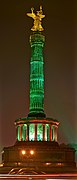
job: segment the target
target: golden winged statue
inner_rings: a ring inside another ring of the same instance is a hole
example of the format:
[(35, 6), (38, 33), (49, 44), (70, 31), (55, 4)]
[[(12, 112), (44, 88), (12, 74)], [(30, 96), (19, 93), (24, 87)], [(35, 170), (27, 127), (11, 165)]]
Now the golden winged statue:
[(34, 8), (31, 8), (31, 13), (27, 13), (27, 16), (32, 17), (34, 20), (34, 24), (32, 28), (30, 29), (33, 31), (43, 31), (44, 30), (41, 24), (42, 22), (42, 18), (46, 17), (45, 16), (44, 14), (43, 16), (42, 6), (40, 6), (40, 10), (36, 12), (38, 13), (36, 14), (32, 11), (34, 11)]

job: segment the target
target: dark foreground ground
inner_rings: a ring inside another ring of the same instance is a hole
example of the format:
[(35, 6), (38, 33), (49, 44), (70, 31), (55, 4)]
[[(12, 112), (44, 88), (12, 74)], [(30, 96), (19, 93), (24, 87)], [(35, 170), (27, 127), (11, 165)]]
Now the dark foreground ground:
[(52, 174), (38, 175), (11, 175), (3, 174), (1, 175), (0, 173), (0, 179), (5, 180), (5, 179), (14, 180), (12, 179), (17, 180), (18, 179), (22, 180), (26, 179), (31, 180), (37, 180), (35, 179), (40, 180), (44, 180), (42, 179), (47, 180), (58, 180), (56, 179), (60, 180), (58, 179), (62, 180), (67, 179), (65, 180), (71, 179), (72, 180), (76, 179), (77, 180), (77, 174), (72, 175), (74, 174)]

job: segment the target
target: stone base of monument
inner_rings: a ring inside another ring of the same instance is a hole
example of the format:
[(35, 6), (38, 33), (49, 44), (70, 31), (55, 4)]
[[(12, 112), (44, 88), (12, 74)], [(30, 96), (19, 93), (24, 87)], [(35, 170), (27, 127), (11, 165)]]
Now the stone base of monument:
[(56, 142), (55, 141), (51, 142), (41, 141), (29, 141), (25, 142), (21, 141), (17, 141), (14, 146), (8, 147), (3, 148), (2, 161), (3, 166), (1, 167), (0, 168), (0, 174), (4, 174), (2, 173), (9, 174), (29, 174), (34, 171), (34, 172), (39, 173), (41, 174), (42, 172), (45, 173), (70, 173), (74, 172), (73, 173), (77, 171), (76, 167), (75, 158), (75, 150), (67, 145), (64, 144), (60, 145)]

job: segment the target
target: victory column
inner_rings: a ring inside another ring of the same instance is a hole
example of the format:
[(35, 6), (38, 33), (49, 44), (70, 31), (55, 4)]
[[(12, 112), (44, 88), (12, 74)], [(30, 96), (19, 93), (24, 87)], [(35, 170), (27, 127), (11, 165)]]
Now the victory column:
[(66, 145), (60, 145), (57, 141), (57, 133), (59, 122), (59, 121), (52, 118), (47, 118), (44, 112), (44, 68), (43, 49), (45, 41), (45, 37), (40, 33), (44, 30), (41, 24), (42, 24), (42, 20), (45, 16), (44, 14), (43, 16), (42, 6), (40, 6), (40, 10), (35, 14), (34, 12), (34, 8), (31, 8), (31, 13), (26, 13), (29, 17), (33, 18), (34, 22), (34, 24), (32, 28), (31, 27), (32, 33), (30, 37), (31, 52), (30, 67), (30, 103), (29, 112), (27, 116), (28, 117), (20, 118), (16, 119), (15, 123), (16, 129), (16, 143), (12, 146), (8, 147), (4, 147), (2, 153), (2, 166), (0, 169), (0, 173), (3, 174), (21, 174), (27, 176), (31, 178), (32, 173), (38, 177), (40, 174), (41, 180), (43, 176), (43, 178), (46, 179), (48, 173), (48, 177), (51, 177), (53, 173), (54, 174), (66, 173), (74, 173), (76, 169), (75, 157), (75, 153), (74, 149)]

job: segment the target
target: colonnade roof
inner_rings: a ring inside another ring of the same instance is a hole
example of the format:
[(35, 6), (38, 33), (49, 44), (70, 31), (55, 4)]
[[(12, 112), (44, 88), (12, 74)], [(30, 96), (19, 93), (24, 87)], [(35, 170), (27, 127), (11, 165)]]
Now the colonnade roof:
[(48, 120), (52, 121), (60, 123), (59, 122), (59, 121), (55, 119), (47, 117), (46, 118), (42, 117), (25, 117), (21, 118), (18, 118), (14, 121), (16, 122), (20, 120), (24, 121), (27, 120), (27, 121), (34, 120), (43, 120), (44, 121), (45, 120), (50, 121)]

